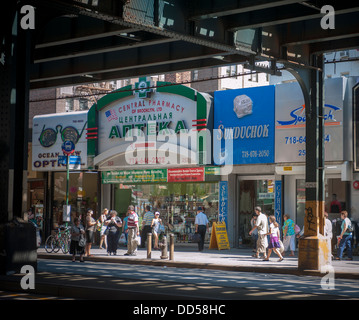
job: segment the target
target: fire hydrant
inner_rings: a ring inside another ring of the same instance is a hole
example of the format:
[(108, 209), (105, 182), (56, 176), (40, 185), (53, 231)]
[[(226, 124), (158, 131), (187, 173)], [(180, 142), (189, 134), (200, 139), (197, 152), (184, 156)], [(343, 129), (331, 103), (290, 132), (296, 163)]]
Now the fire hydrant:
[(160, 258), (163, 259), (168, 259), (167, 241), (167, 239), (165, 235), (163, 235), (162, 239), (160, 241), (159, 246), (161, 250), (161, 254)]

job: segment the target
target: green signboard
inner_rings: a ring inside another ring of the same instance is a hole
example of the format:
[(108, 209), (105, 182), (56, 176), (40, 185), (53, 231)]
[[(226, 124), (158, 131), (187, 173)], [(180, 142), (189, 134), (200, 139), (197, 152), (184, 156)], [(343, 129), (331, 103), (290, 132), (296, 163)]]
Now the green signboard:
[(113, 183), (150, 183), (167, 182), (167, 169), (145, 169), (141, 170), (122, 170), (108, 171), (102, 172), (102, 183), (106, 184)]

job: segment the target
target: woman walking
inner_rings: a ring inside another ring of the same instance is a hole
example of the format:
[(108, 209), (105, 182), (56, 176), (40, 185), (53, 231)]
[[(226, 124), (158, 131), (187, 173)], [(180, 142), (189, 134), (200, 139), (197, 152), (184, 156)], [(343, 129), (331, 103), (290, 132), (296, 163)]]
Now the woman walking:
[(284, 251), (287, 251), (288, 247), (292, 253), (288, 256), (294, 256), (295, 246), (295, 226), (294, 222), (290, 218), (288, 214), (283, 215), (284, 222), (283, 229), (283, 239)]
[(270, 215), (269, 218), (270, 225), (269, 228), (270, 230), (268, 234), (270, 237), (268, 248), (268, 253), (267, 258), (262, 261), (269, 261), (272, 251), (273, 251), (278, 255), (280, 259), (277, 261), (280, 262), (284, 259), (280, 252), (280, 241), (279, 243), (280, 236), (280, 232), (278, 223), (277, 223), (274, 215)]

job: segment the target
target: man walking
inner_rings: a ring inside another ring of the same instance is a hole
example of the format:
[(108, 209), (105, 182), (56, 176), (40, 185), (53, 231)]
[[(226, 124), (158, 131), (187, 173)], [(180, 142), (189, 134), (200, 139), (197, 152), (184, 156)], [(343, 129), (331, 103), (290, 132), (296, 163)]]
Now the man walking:
[(145, 244), (147, 239), (147, 234), (150, 233), (151, 233), (151, 225), (152, 221), (155, 217), (153, 212), (151, 212), (151, 208), (148, 204), (145, 208), (146, 213), (145, 211), (144, 217), (142, 223), (141, 243), (141, 248), (145, 248)]
[(206, 231), (209, 231), (209, 222), (207, 216), (203, 213), (203, 209), (202, 207), (198, 207), (197, 210), (197, 214), (195, 220), (195, 231), (201, 235), (201, 239), (199, 243), (198, 244), (198, 249), (200, 252), (203, 251), (204, 247), (204, 242)]
[(137, 252), (137, 242), (136, 238), (139, 234), (138, 216), (134, 210), (134, 206), (132, 205), (131, 204), (128, 208), (128, 219), (127, 223), (128, 229), (128, 241), (127, 245), (128, 251), (124, 254), (127, 256), (136, 256)]
[(266, 234), (268, 233), (268, 220), (266, 215), (261, 212), (261, 208), (257, 206), (256, 208), (255, 206), (255, 212), (257, 215), (257, 219), (254, 227), (253, 228), (249, 233), (250, 236), (253, 233), (256, 228), (258, 232), (257, 247), (257, 249), (256, 254), (252, 256), (260, 259), (260, 254), (262, 253), (263, 254), (263, 258), (266, 259), (267, 258), (266, 251), (267, 246), (268, 248), (268, 243)]

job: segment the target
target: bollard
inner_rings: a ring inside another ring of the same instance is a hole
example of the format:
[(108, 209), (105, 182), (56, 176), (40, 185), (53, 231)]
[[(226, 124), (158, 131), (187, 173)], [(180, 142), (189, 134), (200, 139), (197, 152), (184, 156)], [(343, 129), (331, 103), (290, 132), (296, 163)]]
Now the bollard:
[(151, 255), (152, 241), (152, 233), (148, 233), (147, 236), (147, 259), (151, 259)]
[(174, 260), (174, 234), (170, 234), (170, 251), (169, 260)]
[(163, 236), (162, 240), (161, 240), (159, 245), (161, 249), (161, 254), (160, 258), (163, 259), (168, 259), (167, 241), (167, 240), (166, 236)]

